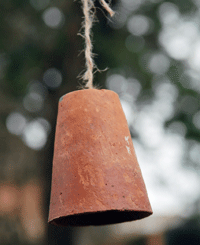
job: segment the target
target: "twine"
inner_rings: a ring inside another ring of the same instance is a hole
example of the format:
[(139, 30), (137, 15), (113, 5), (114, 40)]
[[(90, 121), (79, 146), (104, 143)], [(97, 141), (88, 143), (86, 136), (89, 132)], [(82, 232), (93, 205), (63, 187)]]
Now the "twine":
[[(85, 50), (86, 68), (87, 70), (86, 71), (82, 77), (83, 80), (86, 81), (85, 88), (93, 89), (93, 70), (95, 65), (93, 60), (93, 56), (92, 49), (93, 48), (91, 38), (91, 30), (95, 14), (94, 8), (95, 10), (95, 8), (93, 0), (82, 0), (84, 17), (83, 28), (84, 26), (84, 34), (83, 36), (85, 40)], [(106, 0), (99, 0), (101, 4), (110, 15), (112, 17), (114, 14), (114, 12), (105, 1)]]

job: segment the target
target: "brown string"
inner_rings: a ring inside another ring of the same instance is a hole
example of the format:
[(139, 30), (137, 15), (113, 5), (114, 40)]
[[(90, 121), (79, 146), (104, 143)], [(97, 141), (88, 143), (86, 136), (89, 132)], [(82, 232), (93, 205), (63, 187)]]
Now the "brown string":
[[(93, 48), (91, 40), (91, 30), (93, 22), (94, 16), (94, 10), (95, 8), (93, 0), (82, 0), (84, 17), (84, 23), (83, 25), (84, 29), (85, 49), (86, 67), (87, 69), (82, 78), (83, 80), (87, 81), (85, 85), (85, 88), (89, 88), (92, 89), (93, 87), (93, 73), (94, 65), (92, 49)], [(110, 15), (112, 17), (114, 14), (114, 12), (105, 1), (106, 0), (99, 0), (101, 4), (106, 10)]]
[(100, 0), (100, 2), (102, 5), (107, 11), (110, 15), (112, 17), (114, 14), (114, 12), (104, 0)]

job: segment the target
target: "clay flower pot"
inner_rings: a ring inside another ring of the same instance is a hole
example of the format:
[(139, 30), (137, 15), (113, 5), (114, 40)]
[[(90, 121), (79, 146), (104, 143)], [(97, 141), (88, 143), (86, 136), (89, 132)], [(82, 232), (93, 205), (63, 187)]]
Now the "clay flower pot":
[(59, 106), (56, 130), (51, 193), (49, 217), (49, 223), (62, 226), (73, 225), (81, 226), (88, 225), (98, 225), (111, 224), (141, 219), (152, 214), (151, 208), (142, 176), (140, 168), (138, 164), (127, 123), (118, 95), (114, 92), (107, 90), (88, 89), (72, 92), (67, 94), (60, 99)]

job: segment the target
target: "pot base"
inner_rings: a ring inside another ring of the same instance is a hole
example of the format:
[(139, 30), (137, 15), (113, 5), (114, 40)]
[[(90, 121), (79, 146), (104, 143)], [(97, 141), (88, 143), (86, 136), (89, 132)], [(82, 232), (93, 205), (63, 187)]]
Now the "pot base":
[(111, 211), (95, 212), (92, 213), (75, 214), (68, 216), (62, 217), (55, 219), (49, 223), (51, 224), (59, 226), (69, 226), (67, 225), (76, 226), (84, 226), (95, 225), (93, 226), (102, 225), (107, 225), (109, 219), (109, 224), (114, 224), (131, 221), (141, 219), (147, 217), (153, 213), (146, 211), (141, 211), (119, 210), (109, 210)]

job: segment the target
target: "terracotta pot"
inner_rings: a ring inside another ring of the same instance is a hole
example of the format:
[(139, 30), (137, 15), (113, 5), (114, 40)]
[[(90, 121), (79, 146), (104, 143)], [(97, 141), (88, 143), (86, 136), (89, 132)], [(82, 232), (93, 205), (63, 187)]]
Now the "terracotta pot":
[(152, 212), (143, 180), (140, 168), (138, 164), (127, 123), (118, 95), (114, 92), (107, 90), (88, 89), (72, 92), (64, 96), (60, 99), (59, 106), (56, 130), (52, 180), (52, 184), (49, 217), (49, 223), (62, 226), (71, 225), (100, 225), (117, 223), (141, 219), (152, 214)]

